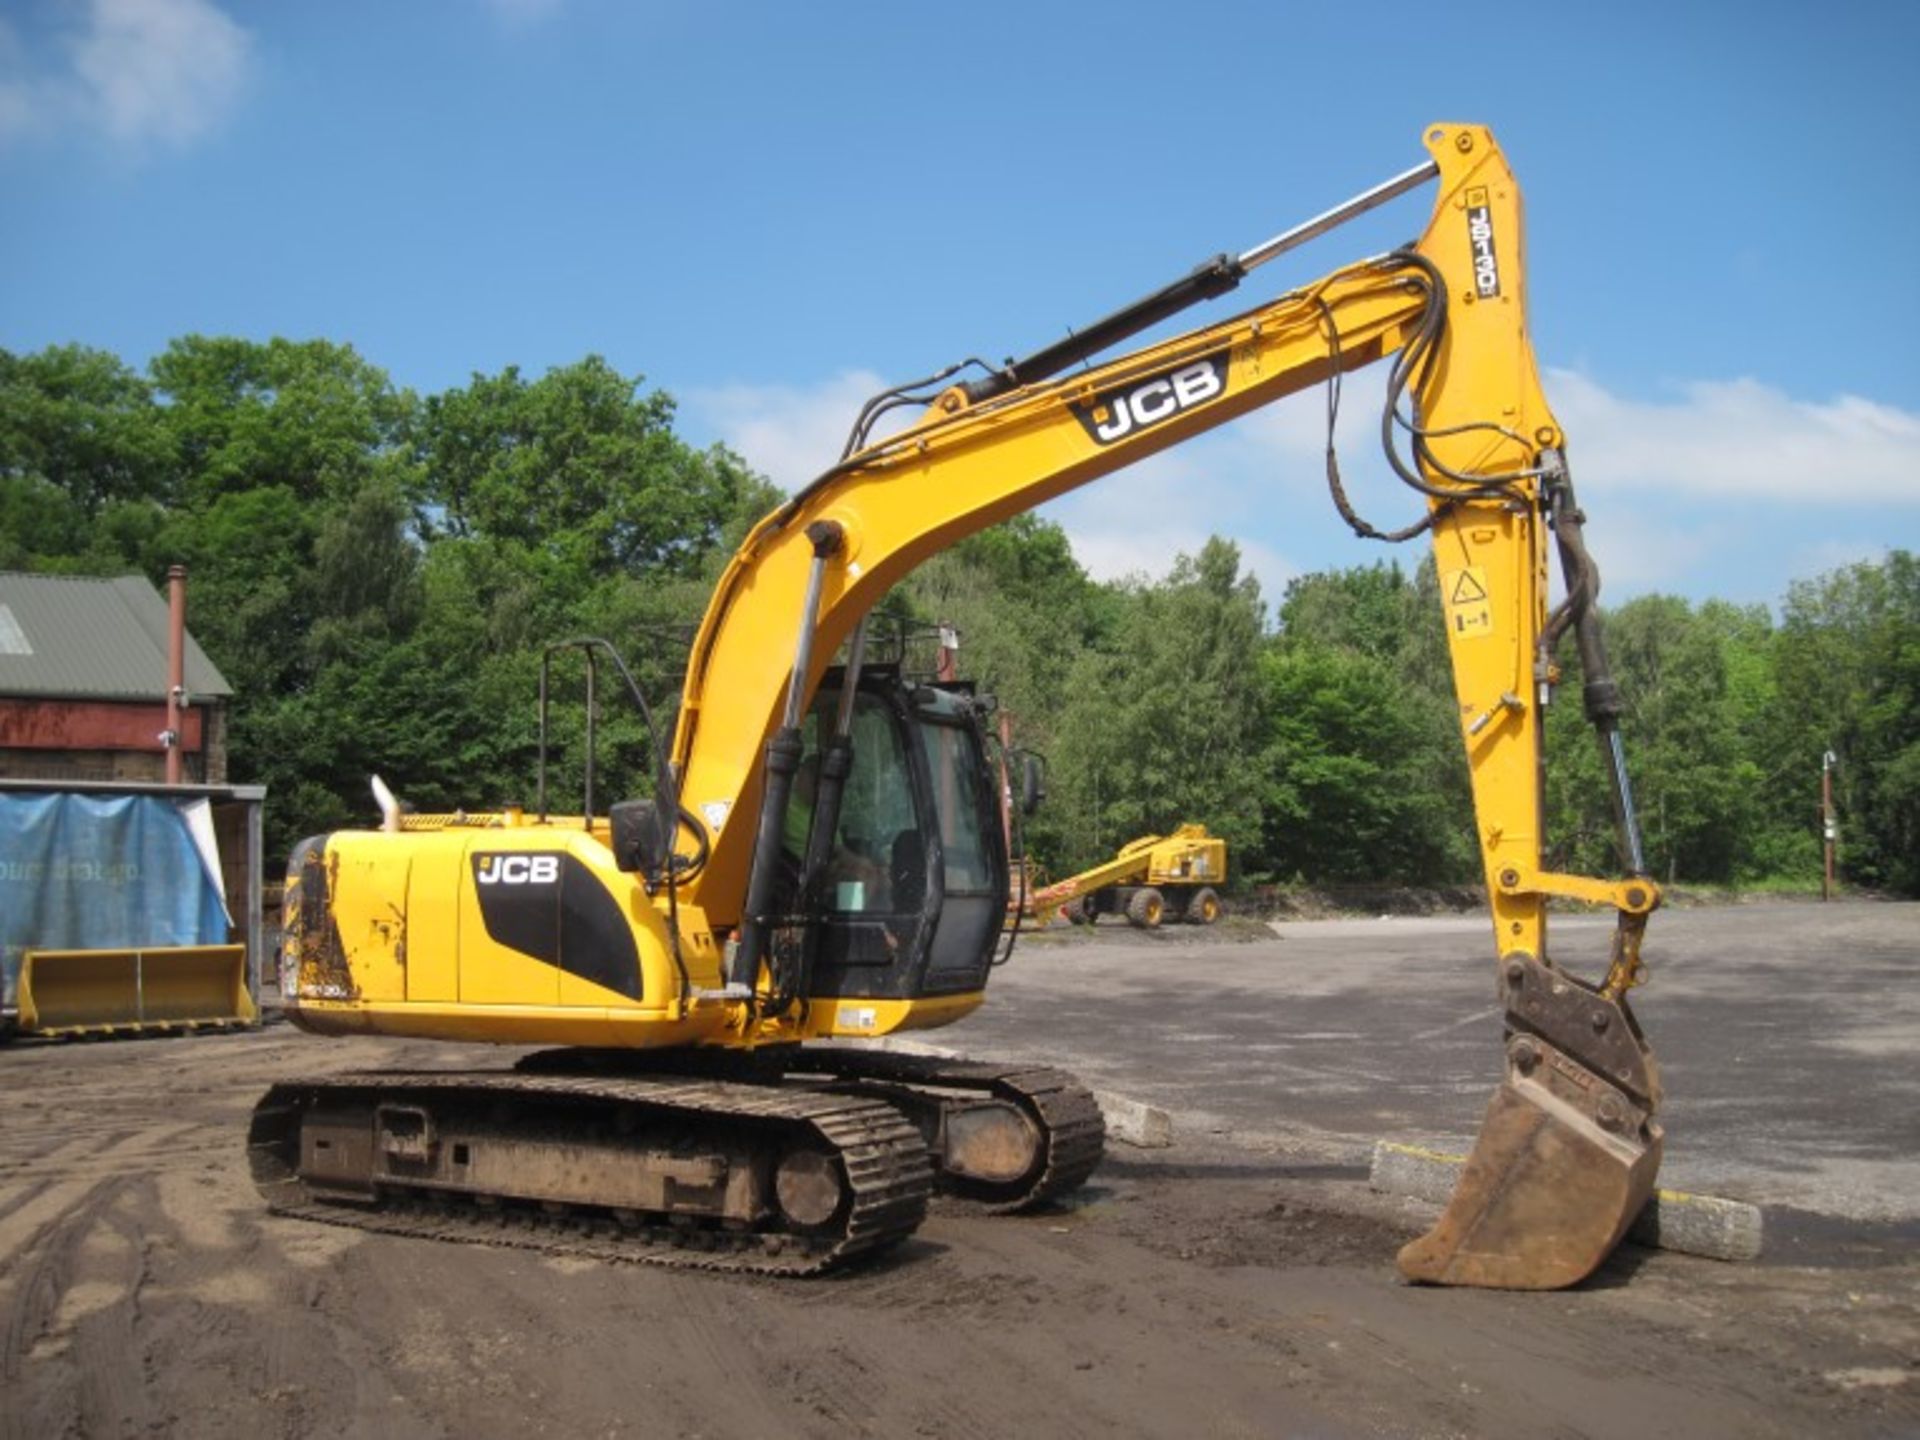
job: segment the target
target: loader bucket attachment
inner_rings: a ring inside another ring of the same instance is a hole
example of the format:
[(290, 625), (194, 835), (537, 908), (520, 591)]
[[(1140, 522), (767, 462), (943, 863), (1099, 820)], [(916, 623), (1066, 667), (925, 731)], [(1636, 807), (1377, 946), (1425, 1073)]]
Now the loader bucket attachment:
[(1400, 1272), (1414, 1282), (1510, 1289), (1555, 1289), (1579, 1283), (1605, 1260), (1652, 1195), (1662, 1153), (1662, 1129), (1650, 1118), (1659, 1097), (1657, 1070), (1625, 1004), (1606, 998), (1577, 980), (1530, 960), (1509, 967), (1507, 1077), (1491, 1101), (1480, 1132), (1447, 1208), (1433, 1229), (1400, 1250)]
[(249, 991), (246, 946), (237, 944), (112, 950), (26, 951), (19, 977), (18, 998), (20, 1026), (25, 1033), (55, 1036), (111, 1035), (244, 1026), (257, 1022), (257, 1009)]

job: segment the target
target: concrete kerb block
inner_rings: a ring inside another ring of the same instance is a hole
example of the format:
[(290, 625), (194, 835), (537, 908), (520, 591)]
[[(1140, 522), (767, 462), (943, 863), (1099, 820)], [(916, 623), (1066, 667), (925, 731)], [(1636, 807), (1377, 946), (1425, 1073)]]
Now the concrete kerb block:
[(1763, 1252), (1764, 1213), (1751, 1203), (1658, 1188), (1630, 1229), (1628, 1237), (1643, 1245), (1731, 1261), (1751, 1261)]
[(1102, 1112), (1109, 1138), (1139, 1148), (1168, 1148), (1174, 1143), (1171, 1117), (1165, 1110), (1107, 1091), (1095, 1091), (1094, 1097)]
[[(1641, 1245), (1728, 1261), (1752, 1261), (1762, 1252), (1764, 1213), (1754, 1205), (1725, 1198), (1658, 1189), (1629, 1229), (1627, 1238)], [(1453, 1192), (1466, 1157), (1430, 1148), (1382, 1141), (1375, 1144), (1369, 1186), (1378, 1192), (1405, 1196), (1444, 1205)]]
[(1448, 1201), (1456, 1185), (1464, 1157), (1422, 1147), (1380, 1141), (1375, 1144), (1369, 1178), (1370, 1188), (1380, 1193), (1402, 1196), (1442, 1205)]

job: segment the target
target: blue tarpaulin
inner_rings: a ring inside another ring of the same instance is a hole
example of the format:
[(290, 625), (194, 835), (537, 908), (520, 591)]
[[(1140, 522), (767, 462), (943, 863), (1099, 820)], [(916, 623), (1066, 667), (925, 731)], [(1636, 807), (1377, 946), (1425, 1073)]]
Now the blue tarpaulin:
[(0, 1004), (13, 1008), (23, 955), (29, 949), (117, 949), (226, 943), (228, 921), (219, 885), (208, 869), (181, 808), (160, 796), (96, 796), (68, 793), (0, 793), (0, 977), (4, 982)]

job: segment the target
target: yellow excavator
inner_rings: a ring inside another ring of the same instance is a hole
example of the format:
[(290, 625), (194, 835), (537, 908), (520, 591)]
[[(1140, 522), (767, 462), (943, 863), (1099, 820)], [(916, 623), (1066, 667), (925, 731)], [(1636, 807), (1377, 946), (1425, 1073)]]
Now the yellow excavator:
[[(558, 1046), (494, 1070), (355, 1072), (275, 1085), (256, 1107), (249, 1139), (256, 1183), (279, 1211), (408, 1234), (477, 1239), (720, 1268), (802, 1275), (883, 1250), (913, 1231), (936, 1189), (993, 1211), (1040, 1205), (1080, 1186), (1100, 1161), (1104, 1127), (1086, 1087), (1052, 1066), (1000, 1067), (828, 1043), (947, 1026), (981, 1005), (1000, 941), (1010, 867), (986, 738), (986, 698), (867, 658), (867, 615), (916, 564), (967, 535), (1310, 385), (1328, 387), (1328, 477), (1336, 505), (1358, 532), (1395, 540), (1426, 532), (1434, 545), (1487, 885), (1507, 1034), (1504, 1075), (1450, 1206), (1398, 1259), (1412, 1281), (1533, 1289), (1577, 1283), (1605, 1258), (1649, 1195), (1661, 1153), (1658, 1069), (1627, 1002), (1657, 891), (1642, 858), (1587, 556), (1562, 433), (1542, 394), (1526, 323), (1521, 191), (1487, 128), (1439, 123), (1423, 134), (1429, 160), (1250, 250), (1223, 256), (1024, 360), (959, 366), (868, 402), (838, 462), (756, 525), (721, 576), (693, 645), (675, 725), (647, 795), (564, 820), (538, 811), (408, 817), (387, 797), (382, 828), (310, 838), (291, 858), (280, 988), (289, 1018), (308, 1031)], [(1543, 866), (1541, 725), (1569, 631), (1612, 785), (1623, 879), (1556, 874)], [(1093, 364), (1097, 357), (1358, 213), (1431, 181), (1438, 187), (1428, 227), (1413, 246), (1358, 261), (1246, 312)], [(1381, 432), (1391, 468), (1423, 501), (1411, 525), (1382, 533), (1353, 512), (1331, 442), (1341, 376), (1389, 360)], [(1558, 967), (1547, 951), (1547, 904), (1556, 898), (1611, 906), (1619, 917), (1609, 969), (1591, 982)], [(1549, 606), (1549, 532), (1560, 554), (1566, 595)], [(592, 653), (646, 709), (617, 655)], [(907, 428), (876, 438), (876, 420), (915, 407)]]

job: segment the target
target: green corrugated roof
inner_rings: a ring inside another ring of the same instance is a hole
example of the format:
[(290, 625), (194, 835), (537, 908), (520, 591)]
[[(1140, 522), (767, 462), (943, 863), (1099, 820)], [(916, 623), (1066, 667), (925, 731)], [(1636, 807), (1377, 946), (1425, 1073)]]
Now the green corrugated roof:
[[(168, 603), (143, 576), (100, 578), (0, 572), (0, 696), (165, 700), (168, 674)], [(186, 644), (185, 683), (191, 697), (228, 697), (233, 691), (189, 633)]]

